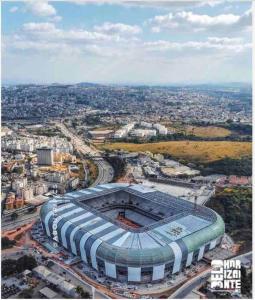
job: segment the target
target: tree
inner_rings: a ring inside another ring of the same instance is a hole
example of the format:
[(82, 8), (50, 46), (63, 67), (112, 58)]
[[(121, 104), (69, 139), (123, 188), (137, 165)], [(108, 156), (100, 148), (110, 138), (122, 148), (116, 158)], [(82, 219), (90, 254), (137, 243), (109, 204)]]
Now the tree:
[(9, 276), (13, 274), (17, 271), (16, 268), (16, 260), (8, 259), (2, 261), (1, 266), (2, 276)]
[(13, 172), (14, 172), (20, 175), (23, 174), (23, 167), (21, 166), (17, 166), (19, 167), (14, 168)]
[(84, 289), (80, 286), (78, 285), (76, 288), (76, 292), (79, 294), (82, 299), (91, 299), (91, 295), (86, 291), (84, 291)]
[(10, 248), (16, 244), (16, 241), (15, 240), (11, 240), (7, 237), (2, 237), (1, 241), (2, 249), (5, 249)]
[(19, 293), (18, 297), (21, 299), (30, 299), (32, 298), (33, 290), (31, 289), (25, 289)]
[(247, 296), (249, 298), (253, 297), (252, 296), (252, 272), (247, 273), (244, 267), (241, 267), (241, 294)]
[(224, 220), (226, 228), (226, 232), (233, 238), (235, 242), (241, 244), (241, 251), (249, 251), (252, 247), (252, 207), (252, 192), (251, 188), (230, 188), (218, 193), (207, 202), (206, 206), (214, 210), (221, 215)]
[(31, 270), (37, 266), (37, 263), (34, 257), (30, 255), (31, 256), (25, 255), (21, 257), (17, 260), (17, 271), (20, 272), (21, 272), (27, 269)]

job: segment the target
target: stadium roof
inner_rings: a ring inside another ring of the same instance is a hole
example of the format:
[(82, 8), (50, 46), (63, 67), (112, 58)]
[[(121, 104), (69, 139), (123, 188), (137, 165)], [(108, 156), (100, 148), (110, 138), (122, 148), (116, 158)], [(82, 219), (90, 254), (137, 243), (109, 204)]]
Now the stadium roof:
[[(57, 204), (57, 213), (61, 230), (60, 238), (63, 246), (70, 249), (74, 253), (76, 253), (76, 247), (70, 235), (71, 242), (66, 237), (66, 232), (79, 231), (81, 236), (87, 237), (79, 241), (86, 243), (88, 237), (93, 235), (93, 246), (91, 251), (97, 251), (98, 256), (110, 261), (132, 264), (136, 264), (140, 262), (141, 264), (158, 263), (169, 260), (170, 256), (175, 256), (177, 249), (182, 249), (183, 252), (190, 252), (195, 250), (208, 241), (218, 238), (218, 236), (224, 233), (224, 224), (221, 218), (213, 211), (205, 207), (200, 206), (194, 207), (193, 203), (159, 192), (154, 189), (139, 185), (115, 184), (105, 184), (79, 191), (66, 194), (50, 201), (44, 205), (41, 211), (41, 215), (45, 221), (47, 236), (51, 235), (53, 218), (52, 205), (53, 203)], [(164, 208), (165, 216), (159, 220), (141, 228), (131, 228), (108, 217), (97, 209), (86, 204), (93, 198), (97, 202), (97, 198), (116, 193), (124, 192), (141, 199), (152, 205), (152, 209)], [(81, 253), (82, 259), (86, 260), (86, 255)], [(92, 261), (92, 265), (97, 263)]]

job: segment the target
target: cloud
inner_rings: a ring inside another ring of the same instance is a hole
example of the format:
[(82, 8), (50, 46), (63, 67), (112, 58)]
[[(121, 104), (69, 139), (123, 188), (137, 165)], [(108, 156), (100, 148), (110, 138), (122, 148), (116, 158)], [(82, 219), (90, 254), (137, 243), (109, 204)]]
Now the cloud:
[(146, 51), (159, 52), (166, 52), (170, 53), (183, 51), (191, 55), (191, 51), (199, 53), (200, 55), (204, 53), (213, 52), (217, 51), (219, 53), (235, 55), (236, 53), (240, 53), (248, 49), (252, 48), (252, 43), (244, 43), (241, 38), (215, 37), (209, 37), (204, 41), (195, 41), (177, 42), (173, 42), (162, 40), (144, 43), (144, 47)]
[(31, 12), (34, 15), (43, 18), (48, 18), (46, 19), (50, 22), (58, 22), (62, 20), (62, 17), (58, 15), (57, 16), (57, 12), (54, 6), (50, 4), (49, 4), (47, 0), (34, 0), (36, 1), (31, 1), (25, 2), (25, 11)]
[[(207, 0), (199, 1), (196, 0), (192, 1), (168, 1), (170, 0), (164, 1), (145, 1), (147, 0), (139, 1), (133, 0), (129, 1), (129, 0), (124, 1), (114, 0), (69, 0), (67, 1), (78, 5), (94, 4), (99, 5), (107, 4), (110, 5), (117, 5), (129, 7), (150, 7), (162, 9), (168, 9), (166, 10), (172, 9), (176, 10), (180, 9), (206, 6), (213, 7), (221, 4), (225, 2), (224, 0), (213, 0), (205, 1)], [(232, 0), (227, 0), (230, 1)]]
[(34, 14), (34, 15), (42, 17), (51, 17), (56, 15), (57, 14), (56, 10), (53, 5), (49, 4), (48, 1), (44, 1), (38, 0), (40, 1), (28, 1), (26, 4), (26, 6), (27, 10)]
[(205, 6), (214, 7), (220, 5), (226, 2), (226, 0), (211, 0), (205, 1), (205, 0), (200, 2), (196, 5), (199, 7), (203, 7)]
[(241, 38), (236, 38), (220, 37), (208, 37), (208, 41), (215, 44), (222, 44), (226, 45), (233, 44), (233, 45), (237, 44), (241, 44), (243, 43), (243, 39)]
[(105, 23), (99, 26), (96, 26), (94, 27), (95, 31), (104, 33), (109, 34), (116, 34), (133, 35), (138, 34), (142, 32), (141, 28), (139, 26), (135, 25), (134, 26), (121, 23), (115, 23), (105, 22)]
[[(115, 57), (123, 55), (123, 47), (131, 47), (137, 43), (138, 39), (129, 34), (131, 29), (127, 25), (123, 26), (115, 26), (120, 30), (114, 30), (114, 32), (106, 30), (106, 33), (93, 30), (91, 31), (78, 28), (74, 28), (67, 30), (62, 29), (52, 22), (30, 22), (22, 25), (21, 29), (16, 34), (5, 36), (5, 50), (8, 46), (8, 51), (33, 51), (37, 53), (44, 52), (48, 52), (52, 55), (60, 55), (64, 53), (71, 53), (76, 55), (87, 54), (105, 57)], [(120, 35), (116, 33), (120, 31)], [(127, 30), (129, 33), (125, 34)]]
[(112, 42), (116, 43), (121, 42), (128, 42), (135, 41), (138, 39), (129, 35), (131, 32), (138, 33), (138, 27), (126, 25), (118, 23), (105, 26), (95, 26), (94, 30), (92, 31), (76, 28), (65, 30), (56, 27), (55, 23), (49, 22), (43, 22), (39, 23), (32, 22), (23, 24), (22, 29), (22, 33), (33, 38), (34, 39), (45, 39), (48, 41), (60, 41), (87, 42)]
[(38, 23), (32, 22), (31, 23), (27, 23), (23, 24), (22, 28), (24, 31), (37, 32), (50, 32), (55, 30), (56, 29), (55, 24), (46, 22), (42, 23)]
[(10, 13), (14, 13), (18, 11), (18, 7), (16, 6), (12, 6), (14, 7), (11, 7), (9, 11)]
[(32, 22), (23, 24), (21, 31), (5, 39), (5, 43), (10, 49), (27, 51), (32, 50), (39, 52), (48, 52), (52, 54), (69, 53), (80, 55), (88, 54), (96, 56), (107, 57), (126, 57), (133, 56), (138, 58), (146, 56), (155, 55), (159, 58), (162, 56), (175, 57), (181, 54), (183, 56), (189, 56), (196, 53), (202, 56), (209, 53), (214, 54), (218, 53), (233, 56), (246, 50), (251, 48), (251, 43), (246, 42), (241, 38), (220, 37), (214, 36), (209, 37), (202, 41), (190, 40), (182, 42), (165, 40), (149, 41), (147, 42), (127, 36), (124, 38), (111, 30), (103, 30), (108, 33), (96, 31), (90, 31), (82, 29), (74, 29), (64, 30), (57, 27), (55, 23), (45, 22), (39, 23)]
[(222, 14), (214, 16), (204, 15), (200, 14), (196, 14), (190, 11), (188, 12), (184, 11), (175, 13), (171, 13), (164, 15), (160, 15), (156, 16), (148, 21), (147, 24), (151, 24), (151, 30), (154, 32), (183, 30), (188, 31), (202, 32), (205, 31), (222, 31), (220, 32), (242, 30), (247, 29), (247, 27), (251, 26), (251, 10), (247, 10), (244, 14), (240, 15), (228, 14)]
[(56, 16), (50, 17), (48, 20), (51, 22), (58, 22), (62, 20), (62, 17), (58, 15)]
[[(117, 42), (119, 41), (123, 41), (129, 36), (136, 35), (142, 32), (142, 30), (139, 26), (135, 25), (131, 25), (120, 23), (114, 23), (106, 22), (101, 25), (94, 26), (93, 31), (90, 31), (82, 29), (75, 29), (65, 30), (57, 29), (54, 23), (62, 18), (58, 16), (54, 16), (51, 20), (51, 22), (46, 22), (36, 23), (34, 22), (22, 24), (23, 31), (28, 31), (33, 34), (37, 34), (39, 35), (47, 33), (48, 37), (61, 38), (77, 40), (88, 40), (109, 41), (113, 41)], [(132, 40), (136, 40), (135, 36)]]
[[(52, 2), (42, 1), (43, 5), (35, 3), (25, 3), (26, 11), (38, 16), (37, 21), (28, 21), (17, 29), (15, 33), (7, 33), (2, 38), (4, 58), (3, 62), (5, 77), (14, 78), (20, 78), (24, 81), (30, 78), (40, 81), (45, 80), (53, 82), (60, 81), (94, 81), (123, 82), (131, 81), (136, 82), (165, 82), (189, 80), (198, 80), (202, 81), (211, 80), (243, 80), (250, 79), (251, 73), (251, 45), (248, 34), (243, 31), (251, 25), (251, 10), (244, 13), (223, 13), (222, 8), (216, 10), (222, 12), (216, 14), (214, 9), (207, 3), (209, 15), (196, 13), (201, 9), (189, 12), (202, 1), (196, 3), (161, 1), (157, 6), (168, 10), (155, 10), (151, 9), (148, 11), (150, 16), (155, 16), (146, 24), (156, 31), (166, 31), (174, 34), (154, 34), (148, 33), (148, 28), (139, 27), (143, 20), (135, 24), (126, 24), (124, 19), (119, 18), (119, 23), (114, 23), (110, 17), (104, 24), (101, 17), (99, 23), (93, 23), (96, 21), (92, 15), (87, 24), (97, 24), (93, 27), (79, 27), (80, 22), (75, 22), (71, 25), (58, 23), (61, 19)], [(139, 4), (139, 1), (125, 1), (125, 5), (155, 6), (147, 1)], [(130, 9), (123, 8), (125, 13)], [(148, 14), (142, 14), (143, 19)], [(23, 12), (20, 6), (18, 11)]]

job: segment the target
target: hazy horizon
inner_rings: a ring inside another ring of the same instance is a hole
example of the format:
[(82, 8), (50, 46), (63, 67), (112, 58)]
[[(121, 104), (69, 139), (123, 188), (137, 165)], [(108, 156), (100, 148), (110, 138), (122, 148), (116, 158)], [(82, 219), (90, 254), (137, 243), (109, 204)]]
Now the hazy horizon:
[(130, 86), (160, 86), (164, 87), (171, 86), (183, 86), (210, 85), (218, 85), (222, 86), (227, 85), (252, 85), (252, 82), (245, 81), (233, 82), (198, 82), (192, 83), (192, 82), (164, 83), (155, 84), (153, 83), (147, 83), (139, 82), (141, 83), (129, 82), (121, 82), (117, 83), (111, 82), (87, 82), (83, 81), (77, 82), (18, 82), (12, 81), (14, 82), (8, 82), (2, 81), (2, 86), (7, 85), (55, 85), (53, 84), (60, 85), (74, 85), (83, 84), (100, 85), (119, 86), (123, 85)]

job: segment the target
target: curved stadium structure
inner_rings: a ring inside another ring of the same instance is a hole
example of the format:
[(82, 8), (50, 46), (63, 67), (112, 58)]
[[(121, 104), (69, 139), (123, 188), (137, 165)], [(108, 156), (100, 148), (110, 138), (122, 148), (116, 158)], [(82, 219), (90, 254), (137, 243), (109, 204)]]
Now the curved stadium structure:
[(210, 209), (172, 196), (142, 185), (114, 184), (105, 184), (55, 197), (44, 204), (41, 210), (41, 218), (44, 229), (48, 237), (57, 239), (59, 243), (70, 252), (81, 257), (83, 261), (101, 273), (118, 281), (139, 282), (154, 282), (176, 273), (202, 259), (205, 253), (220, 244), (225, 229), (223, 220), (217, 213)]

